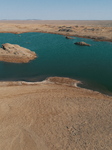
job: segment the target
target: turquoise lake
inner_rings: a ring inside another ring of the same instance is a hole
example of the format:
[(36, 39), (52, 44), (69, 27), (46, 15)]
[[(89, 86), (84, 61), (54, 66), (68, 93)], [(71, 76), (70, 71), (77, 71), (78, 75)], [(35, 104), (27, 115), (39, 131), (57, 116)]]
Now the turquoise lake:
[[(2, 81), (13, 80), (36, 81), (41, 81), (49, 77), (53, 76), (68, 77), (86, 82), (88, 86), (90, 86), (95, 89), (100, 89), (112, 91), (112, 43), (110, 42), (97, 42), (90, 39), (87, 39), (74, 37), (74, 39), (66, 39), (63, 35), (59, 35), (42, 33), (28, 33), (18, 34), (4, 33), (0, 33), (0, 46), (5, 43), (17, 44), (21, 46), (29, 49), (36, 52), (38, 56), (38, 58), (26, 64), (16, 64), (12, 63), (0, 62), (0, 80)], [(91, 47), (81, 46), (76, 45), (73, 43), (77, 42), (81, 42), (79, 41), (83, 41), (88, 43), (91, 44)]]

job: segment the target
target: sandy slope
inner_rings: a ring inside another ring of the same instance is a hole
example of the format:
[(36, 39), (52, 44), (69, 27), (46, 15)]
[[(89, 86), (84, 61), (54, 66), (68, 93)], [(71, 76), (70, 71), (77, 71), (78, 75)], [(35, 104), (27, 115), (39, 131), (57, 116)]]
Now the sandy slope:
[(0, 150), (112, 150), (111, 136), (112, 138), (112, 124), (111, 120), (112, 110), (112, 98), (103, 95), (99, 93), (75, 87), (65, 85), (61, 85), (49, 83), (40, 83), (36, 85), (10, 86), (1, 85), (0, 90)]
[(35, 20), (31, 21), (31, 20), (26, 21), (22, 20), (24, 21), (0, 21), (0, 33), (16, 33), (33, 32), (41, 32), (48, 33), (61, 34), (67, 36), (67, 35), (72, 36), (90, 38), (95, 40), (106, 41), (111, 41), (112, 43), (112, 20), (108, 21), (55, 21), (57, 20), (52, 21), (42, 20), (44, 21)]

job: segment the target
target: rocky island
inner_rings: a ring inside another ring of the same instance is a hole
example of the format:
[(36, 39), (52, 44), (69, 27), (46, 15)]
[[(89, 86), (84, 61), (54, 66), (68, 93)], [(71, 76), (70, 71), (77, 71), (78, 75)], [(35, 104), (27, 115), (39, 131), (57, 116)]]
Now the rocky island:
[(91, 45), (85, 42), (77, 42), (73, 44), (76, 44), (74, 45), (86, 46), (91, 46)]
[(35, 59), (37, 57), (35, 52), (31, 51), (28, 49), (22, 47), (18, 45), (6, 43), (7, 44), (2, 44), (2, 48), (0, 48), (0, 61), (8, 62), (17, 63), (27, 63), (31, 60)]

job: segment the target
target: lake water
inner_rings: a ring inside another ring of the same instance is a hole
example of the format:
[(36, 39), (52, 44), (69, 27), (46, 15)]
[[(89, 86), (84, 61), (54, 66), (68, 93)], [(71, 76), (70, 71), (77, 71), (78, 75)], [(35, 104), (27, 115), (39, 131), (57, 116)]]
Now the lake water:
[[(69, 77), (83, 81), (87, 81), (86, 82), (89, 86), (93, 86), (95, 89), (99, 88), (107, 90), (112, 91), (112, 43), (110, 42), (96, 42), (90, 39), (87, 39), (74, 37), (74, 39), (66, 39), (63, 35), (59, 35), (42, 33), (28, 33), (18, 34), (4, 33), (0, 33), (0, 46), (5, 43), (17, 44), (21, 46), (29, 49), (36, 52), (38, 56), (38, 58), (26, 64), (16, 64), (12, 63), (0, 62), (0, 80), (13, 80), (36, 81), (41, 81), (48, 77), (53, 76)], [(84, 41), (92, 45), (91, 46), (91, 47), (78, 46), (73, 43), (75, 42), (79, 42), (80, 41)]]

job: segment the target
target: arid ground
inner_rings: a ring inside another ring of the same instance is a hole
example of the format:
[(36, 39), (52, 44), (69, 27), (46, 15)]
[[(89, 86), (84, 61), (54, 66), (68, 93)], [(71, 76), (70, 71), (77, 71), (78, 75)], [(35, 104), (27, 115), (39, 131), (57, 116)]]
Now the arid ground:
[(0, 150), (63, 150), (96, 150), (94, 149), (103, 150), (111, 150), (112, 148), (111, 137), (112, 139), (112, 122), (111, 118), (112, 112), (112, 98), (97, 92), (94, 92), (90, 90), (82, 89), (73, 85), (76, 81), (75, 82), (68, 79), (63, 80), (63, 78), (53, 78), (52, 82), (47, 81), (42, 83), (38, 83), (6, 82), (1, 82), (0, 85)]
[[(69, 79), (63, 78), (51, 78), (53, 79), (38, 83), (12, 82), (0, 82), (0, 150), (111, 150), (112, 148), (112, 96), (107, 96), (98, 92), (77, 87), (77, 81)], [(76, 32), (77, 36), (81, 36), (85, 35), (99, 38), (104, 37), (103, 40), (112, 40), (112, 21), (92, 22), (81, 22), (75, 21), (67, 22), (61, 21), (56, 23), (56, 21), (39, 21), (37, 25), (36, 21), (0, 21), (0, 32), (20, 33), (25, 32), (50, 32), (52, 33), (68, 35)], [(66, 29), (63, 31), (58, 31), (61, 29)], [(69, 29), (70, 32), (66, 31)]]

